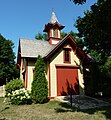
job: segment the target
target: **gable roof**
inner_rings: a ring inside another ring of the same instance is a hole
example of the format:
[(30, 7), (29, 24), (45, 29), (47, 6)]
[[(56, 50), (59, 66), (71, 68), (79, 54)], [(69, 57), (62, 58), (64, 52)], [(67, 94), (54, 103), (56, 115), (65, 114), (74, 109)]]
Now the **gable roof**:
[[(59, 48), (60, 48), (62, 44), (66, 41), (69, 36), (71, 37), (71, 35), (69, 34), (67, 35), (54, 46), (44, 57), (47, 59), (48, 58)], [(73, 41), (75, 45), (76, 47), (76, 45), (75, 41)]]
[(21, 38), (19, 41), (20, 49), (21, 53), (21, 57), (24, 57), (35, 58), (39, 55), (41, 55), (43, 58), (47, 52), (54, 47), (50, 45), (48, 41), (37, 40), (33, 39), (27, 39)]
[[(18, 57), (23, 57), (32, 58), (37, 58), (38, 55), (40, 55), (46, 60), (47, 60), (57, 53), (62, 47), (63, 49), (65, 44), (70, 44), (73, 49), (73, 50), (79, 59), (80, 59), (84, 62), (88, 62), (89, 60), (89, 58), (87, 54), (85, 53), (84, 52), (84, 51), (76, 46), (76, 43), (70, 34), (69, 34), (61, 40), (54, 46), (50, 45), (48, 41), (37, 40), (33, 39), (23, 39), (23, 38), (19, 40), (19, 49), (21, 50), (17, 51), (21, 53), (21, 55), (19, 56), (18, 54)], [(21, 58), (17, 58), (19, 59)]]
[(79, 59), (83, 61), (81, 62), (89, 62), (89, 58), (90, 59), (87, 55), (82, 49), (77, 47), (76, 43), (72, 36), (69, 34), (61, 40), (59, 40), (61, 41), (57, 43), (44, 57), (46, 59), (50, 58), (51, 57), (57, 53), (55, 52), (59, 51), (57, 50), (63, 48), (65, 44), (69, 43), (73, 49), (73, 50)]

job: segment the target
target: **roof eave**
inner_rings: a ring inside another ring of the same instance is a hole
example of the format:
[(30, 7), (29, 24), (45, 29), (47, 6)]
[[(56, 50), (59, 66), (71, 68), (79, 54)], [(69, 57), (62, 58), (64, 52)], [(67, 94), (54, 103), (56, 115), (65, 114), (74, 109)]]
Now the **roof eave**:
[(53, 23), (55, 24), (50, 23), (46, 24), (45, 25), (43, 32), (48, 32), (49, 30), (50, 29), (56, 27), (60, 30), (62, 30), (65, 26), (62, 25), (57, 22)]
[[(74, 44), (75, 47), (76, 47), (76, 43), (75, 42), (70, 34), (69, 34), (61, 40), (54, 48), (53, 50), (52, 48), (52, 52), (51, 50), (45, 57), (44, 55), (44, 59), (49, 59), (58, 48), (62, 48), (61, 47), (66, 40), (71, 39), (71, 40)], [(75, 49), (76, 49), (76, 48), (75, 48)]]

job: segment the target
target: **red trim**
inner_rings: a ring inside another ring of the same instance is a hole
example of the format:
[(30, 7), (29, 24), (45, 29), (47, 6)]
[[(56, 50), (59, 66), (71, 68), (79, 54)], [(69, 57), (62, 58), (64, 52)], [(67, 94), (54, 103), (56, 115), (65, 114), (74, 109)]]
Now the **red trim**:
[(22, 71), (24, 68), (24, 57), (22, 60)]
[(52, 37), (52, 28), (49, 32), (49, 37)]
[(21, 65), (21, 51), (20, 44), (20, 40), (19, 38), (19, 42), (18, 51), (17, 60), (17, 64)]
[(59, 38), (58, 34), (59, 35), (58, 33), (59, 29), (57, 27), (57, 38)]
[(20, 68), (20, 64), (16, 64), (16, 66), (19, 70)]
[(54, 100), (56, 98), (54, 97), (48, 97), (49, 100)]
[(57, 43), (59, 44), (55, 46), (53, 50), (52, 48), (52, 51), (48, 54), (47, 55), (45, 58), (46, 60), (56, 54), (59, 49), (63, 48), (65, 44), (69, 44), (73, 50), (74, 52), (80, 60), (81, 60), (85, 63), (89, 63), (89, 61), (90, 63), (89, 58), (85, 52), (81, 49), (76, 46), (76, 43), (72, 36), (69, 34), (65, 37), (65, 38), (60, 41), (62, 42)]
[[(76, 49), (76, 44), (74, 40), (70, 34), (68, 35), (62, 40), (61, 39), (61, 43), (60, 41), (59, 44), (48, 54), (45, 58), (47, 59), (53, 55), (55, 55), (55, 54), (57, 50), (62, 48), (63, 46), (63, 44), (67, 44), (69, 42), (71, 45), (73, 49)], [(71, 41), (69, 41), (69, 40), (70, 40)]]
[(67, 68), (75, 68), (79, 69), (80, 67), (81, 66), (72, 65), (60, 64), (55, 64), (56, 67), (60, 67)]
[(62, 25), (57, 22), (56, 22), (53, 24), (50, 23), (46, 24), (45, 25), (43, 32), (47, 32), (52, 28), (56, 27), (60, 30), (64, 28), (65, 26)]
[(26, 65), (26, 84), (25, 85), (27, 89), (28, 86), (28, 60), (27, 58)]
[(48, 64), (48, 67), (49, 71), (48, 69), (49, 74), (48, 72), (49, 78), (49, 96), (51, 96), (51, 85), (50, 76), (50, 60)]
[[(67, 48), (64, 48), (63, 55), (64, 63), (69, 63), (70, 65), (71, 61), (71, 52), (70, 54), (71, 49)], [(69, 61), (66, 61), (67, 58), (65, 58), (66, 56), (66, 50), (68, 50), (69, 59), (68, 57)]]

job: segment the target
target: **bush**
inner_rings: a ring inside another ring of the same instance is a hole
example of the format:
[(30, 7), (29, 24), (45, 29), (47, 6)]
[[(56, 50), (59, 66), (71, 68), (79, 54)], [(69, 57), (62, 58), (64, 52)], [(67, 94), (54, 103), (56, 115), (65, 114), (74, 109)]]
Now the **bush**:
[(34, 79), (32, 83), (32, 92), (31, 90), (32, 94), (32, 98), (33, 102), (38, 103), (36, 102), (41, 103), (47, 102), (46, 101), (48, 97), (48, 92), (47, 81), (45, 75), (46, 67), (44, 61), (40, 55), (37, 57), (37, 60), (35, 64), (34, 77)]
[(27, 90), (24, 89), (26, 88), (23, 88), (18, 90), (12, 91), (10, 94), (9, 92), (7, 96), (11, 98), (10, 99), (11, 104), (19, 105), (26, 104), (31, 104), (32, 103), (31, 96), (31, 92)]
[(16, 79), (14, 80), (12, 80), (8, 83), (7, 83), (5, 87), (6, 95), (6, 97), (9, 92), (11, 95), (12, 91), (18, 90), (24, 87), (23, 82), (22, 84), (22, 80)]

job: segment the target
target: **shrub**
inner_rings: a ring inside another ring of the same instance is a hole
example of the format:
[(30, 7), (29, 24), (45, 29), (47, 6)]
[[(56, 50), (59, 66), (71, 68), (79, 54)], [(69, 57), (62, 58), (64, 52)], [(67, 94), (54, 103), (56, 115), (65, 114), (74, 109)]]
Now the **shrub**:
[(41, 103), (47, 102), (46, 101), (48, 97), (48, 92), (47, 81), (45, 76), (46, 66), (44, 62), (44, 61), (40, 55), (37, 57), (37, 60), (35, 64), (34, 77), (34, 79), (32, 83), (32, 89), (31, 94), (32, 92), (32, 98), (33, 102), (38, 103), (36, 102)]
[(10, 99), (11, 104), (19, 105), (26, 104), (31, 104), (32, 103), (31, 98), (31, 92), (27, 90), (24, 89), (26, 88), (23, 88), (18, 90), (12, 91), (10, 94), (9, 92), (7, 96), (11, 98)]
[(16, 79), (14, 80), (12, 80), (8, 83), (7, 83), (5, 87), (6, 95), (6, 97), (8, 93), (12, 93), (12, 91), (19, 90), (19, 89), (24, 87), (23, 82), (22, 84), (22, 80)]

